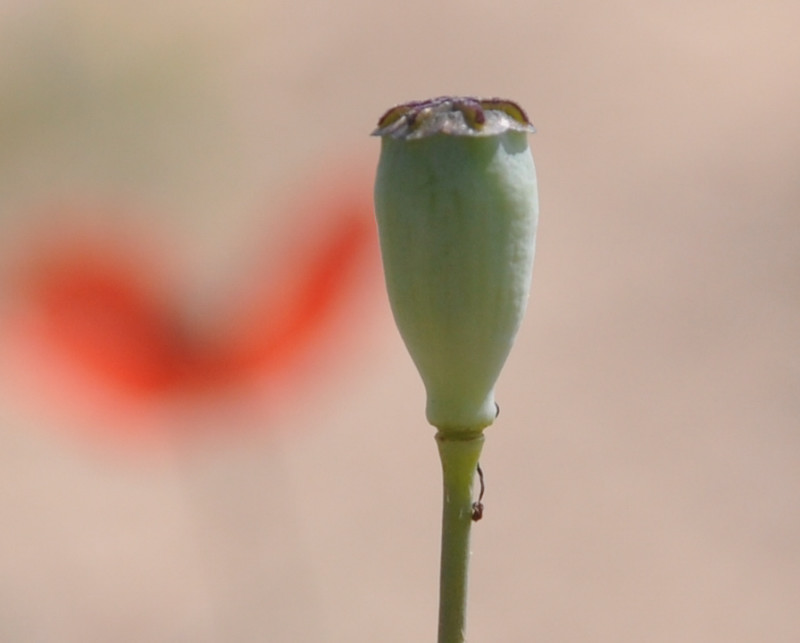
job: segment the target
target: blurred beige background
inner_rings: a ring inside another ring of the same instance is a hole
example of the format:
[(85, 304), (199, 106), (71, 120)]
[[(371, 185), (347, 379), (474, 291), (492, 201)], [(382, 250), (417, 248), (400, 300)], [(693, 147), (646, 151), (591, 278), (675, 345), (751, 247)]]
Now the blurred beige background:
[[(530, 311), (498, 388), (503, 414), (489, 433), (483, 464), (488, 483), (485, 519), (475, 528), (469, 638), (473, 642), (792, 642), (800, 640), (800, 125), (800, 5), (796, 2), (443, 2), (130, 2), (5, 0), (0, 7), (0, 245), (6, 258), (19, 250), (31, 226), (54, 226), (38, 209), (61, 199), (124, 200), (136, 225), (154, 232), (181, 266), (180, 306), (199, 327), (211, 323), (252, 252), (280, 255), (280, 241), (313, 219), (287, 220), (290, 204), (343, 172), (368, 185), (379, 146), (368, 134), (381, 113), (394, 103), (448, 93), (510, 97), (524, 105), (539, 131), (532, 140), (540, 177), (542, 216)], [(100, 416), (29, 388), (10, 335), (0, 343), (0, 640), (11, 642), (267, 641), (398, 642), (434, 640), (436, 612), (440, 494), (433, 430), (425, 424), (423, 389), (396, 333), (378, 280), (365, 276), (352, 339), (307, 382), (281, 390), (154, 402), (115, 417), (198, 434), (156, 451), (89, 441), (80, 432)], [(266, 231), (272, 251), (251, 242)], [(207, 432), (212, 425), (249, 428)]]

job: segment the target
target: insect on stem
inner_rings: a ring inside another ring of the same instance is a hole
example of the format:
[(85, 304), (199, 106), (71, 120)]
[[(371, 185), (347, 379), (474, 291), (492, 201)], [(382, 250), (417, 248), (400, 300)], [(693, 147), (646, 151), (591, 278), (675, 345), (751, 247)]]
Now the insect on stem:
[(482, 501), (484, 494), (485, 488), (483, 472), (479, 463), (477, 465), (477, 471), (479, 479), (480, 488), (478, 500), (472, 503), (472, 513), (471, 517), (473, 522), (479, 521), (483, 516), (484, 505), (483, 505)]

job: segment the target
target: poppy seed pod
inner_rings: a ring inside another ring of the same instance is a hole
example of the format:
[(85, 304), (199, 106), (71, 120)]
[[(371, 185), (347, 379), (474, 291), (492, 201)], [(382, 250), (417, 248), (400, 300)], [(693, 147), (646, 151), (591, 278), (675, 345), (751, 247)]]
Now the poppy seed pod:
[(477, 433), (492, 423), (498, 412), (494, 397), (495, 384), (516, 335), (526, 307), (530, 285), (538, 211), (537, 184), (533, 159), (528, 144), (528, 134), (535, 131), (522, 109), (513, 102), (496, 99), (445, 97), (393, 107), (381, 118), (374, 134), (383, 138), (375, 188), (375, 205), (386, 284), (394, 318), (407, 348), (423, 380), (427, 395), (426, 419), (442, 433)]

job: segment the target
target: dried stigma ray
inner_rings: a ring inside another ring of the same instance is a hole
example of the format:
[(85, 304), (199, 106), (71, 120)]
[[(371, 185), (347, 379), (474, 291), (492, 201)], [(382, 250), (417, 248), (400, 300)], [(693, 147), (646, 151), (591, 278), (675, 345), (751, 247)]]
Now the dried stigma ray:
[(523, 110), (514, 102), (495, 98), (443, 97), (395, 106), (382, 116), (373, 134), (383, 139), (375, 189), (375, 202), (386, 282), (395, 321), (427, 389), (427, 419), (442, 433), (476, 434), (492, 423), (496, 415), (494, 387), (520, 325), (528, 300), (538, 213), (536, 172), (526, 136), (535, 131)]
[(444, 96), (424, 101), (413, 101), (390, 108), (379, 120), (378, 126), (372, 135), (413, 140), (439, 133), (468, 136), (493, 136), (510, 130), (534, 134), (535, 130), (524, 111), (514, 102), (497, 98), (483, 99), (468, 97), (448, 97)]

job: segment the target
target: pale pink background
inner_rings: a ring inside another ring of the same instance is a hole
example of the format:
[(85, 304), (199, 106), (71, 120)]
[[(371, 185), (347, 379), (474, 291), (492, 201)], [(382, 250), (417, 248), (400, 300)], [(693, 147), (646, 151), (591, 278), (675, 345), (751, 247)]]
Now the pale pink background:
[[(800, 5), (795, 1), (731, 2), (373, 2), (365, 0), (287, 2), (6, 2), (0, 6), (0, 247), (12, 246), (28, 209), (52, 194), (121, 195), (135, 202), (189, 267), (184, 304), (202, 319), (228, 275), (239, 271), (251, 231), (273, 225), (277, 240), (292, 224), (279, 217), (287, 203), (336, 169), (374, 167), (379, 142), (367, 136), (382, 111), (397, 102), (447, 93), (510, 97), (524, 105), (540, 131), (531, 139), (540, 177), (542, 216), (530, 311), (498, 387), (502, 416), (488, 432), (486, 515), (475, 530), (469, 638), (473, 642), (790, 643), (800, 640), (800, 209)], [(263, 425), (264, 430), (223, 440), (205, 437), (154, 456), (138, 457), (87, 444), (68, 428), (86, 420), (51, 409), (32, 389), (21, 395), (12, 349), (0, 355), (0, 636), (3, 642), (433, 641), (435, 633), (440, 496), (433, 431), (424, 421), (422, 387), (392, 324), (382, 290), (371, 282), (371, 303), (358, 323), (359, 338), (304, 392), (277, 403), (159, 409), (159, 422)]]

